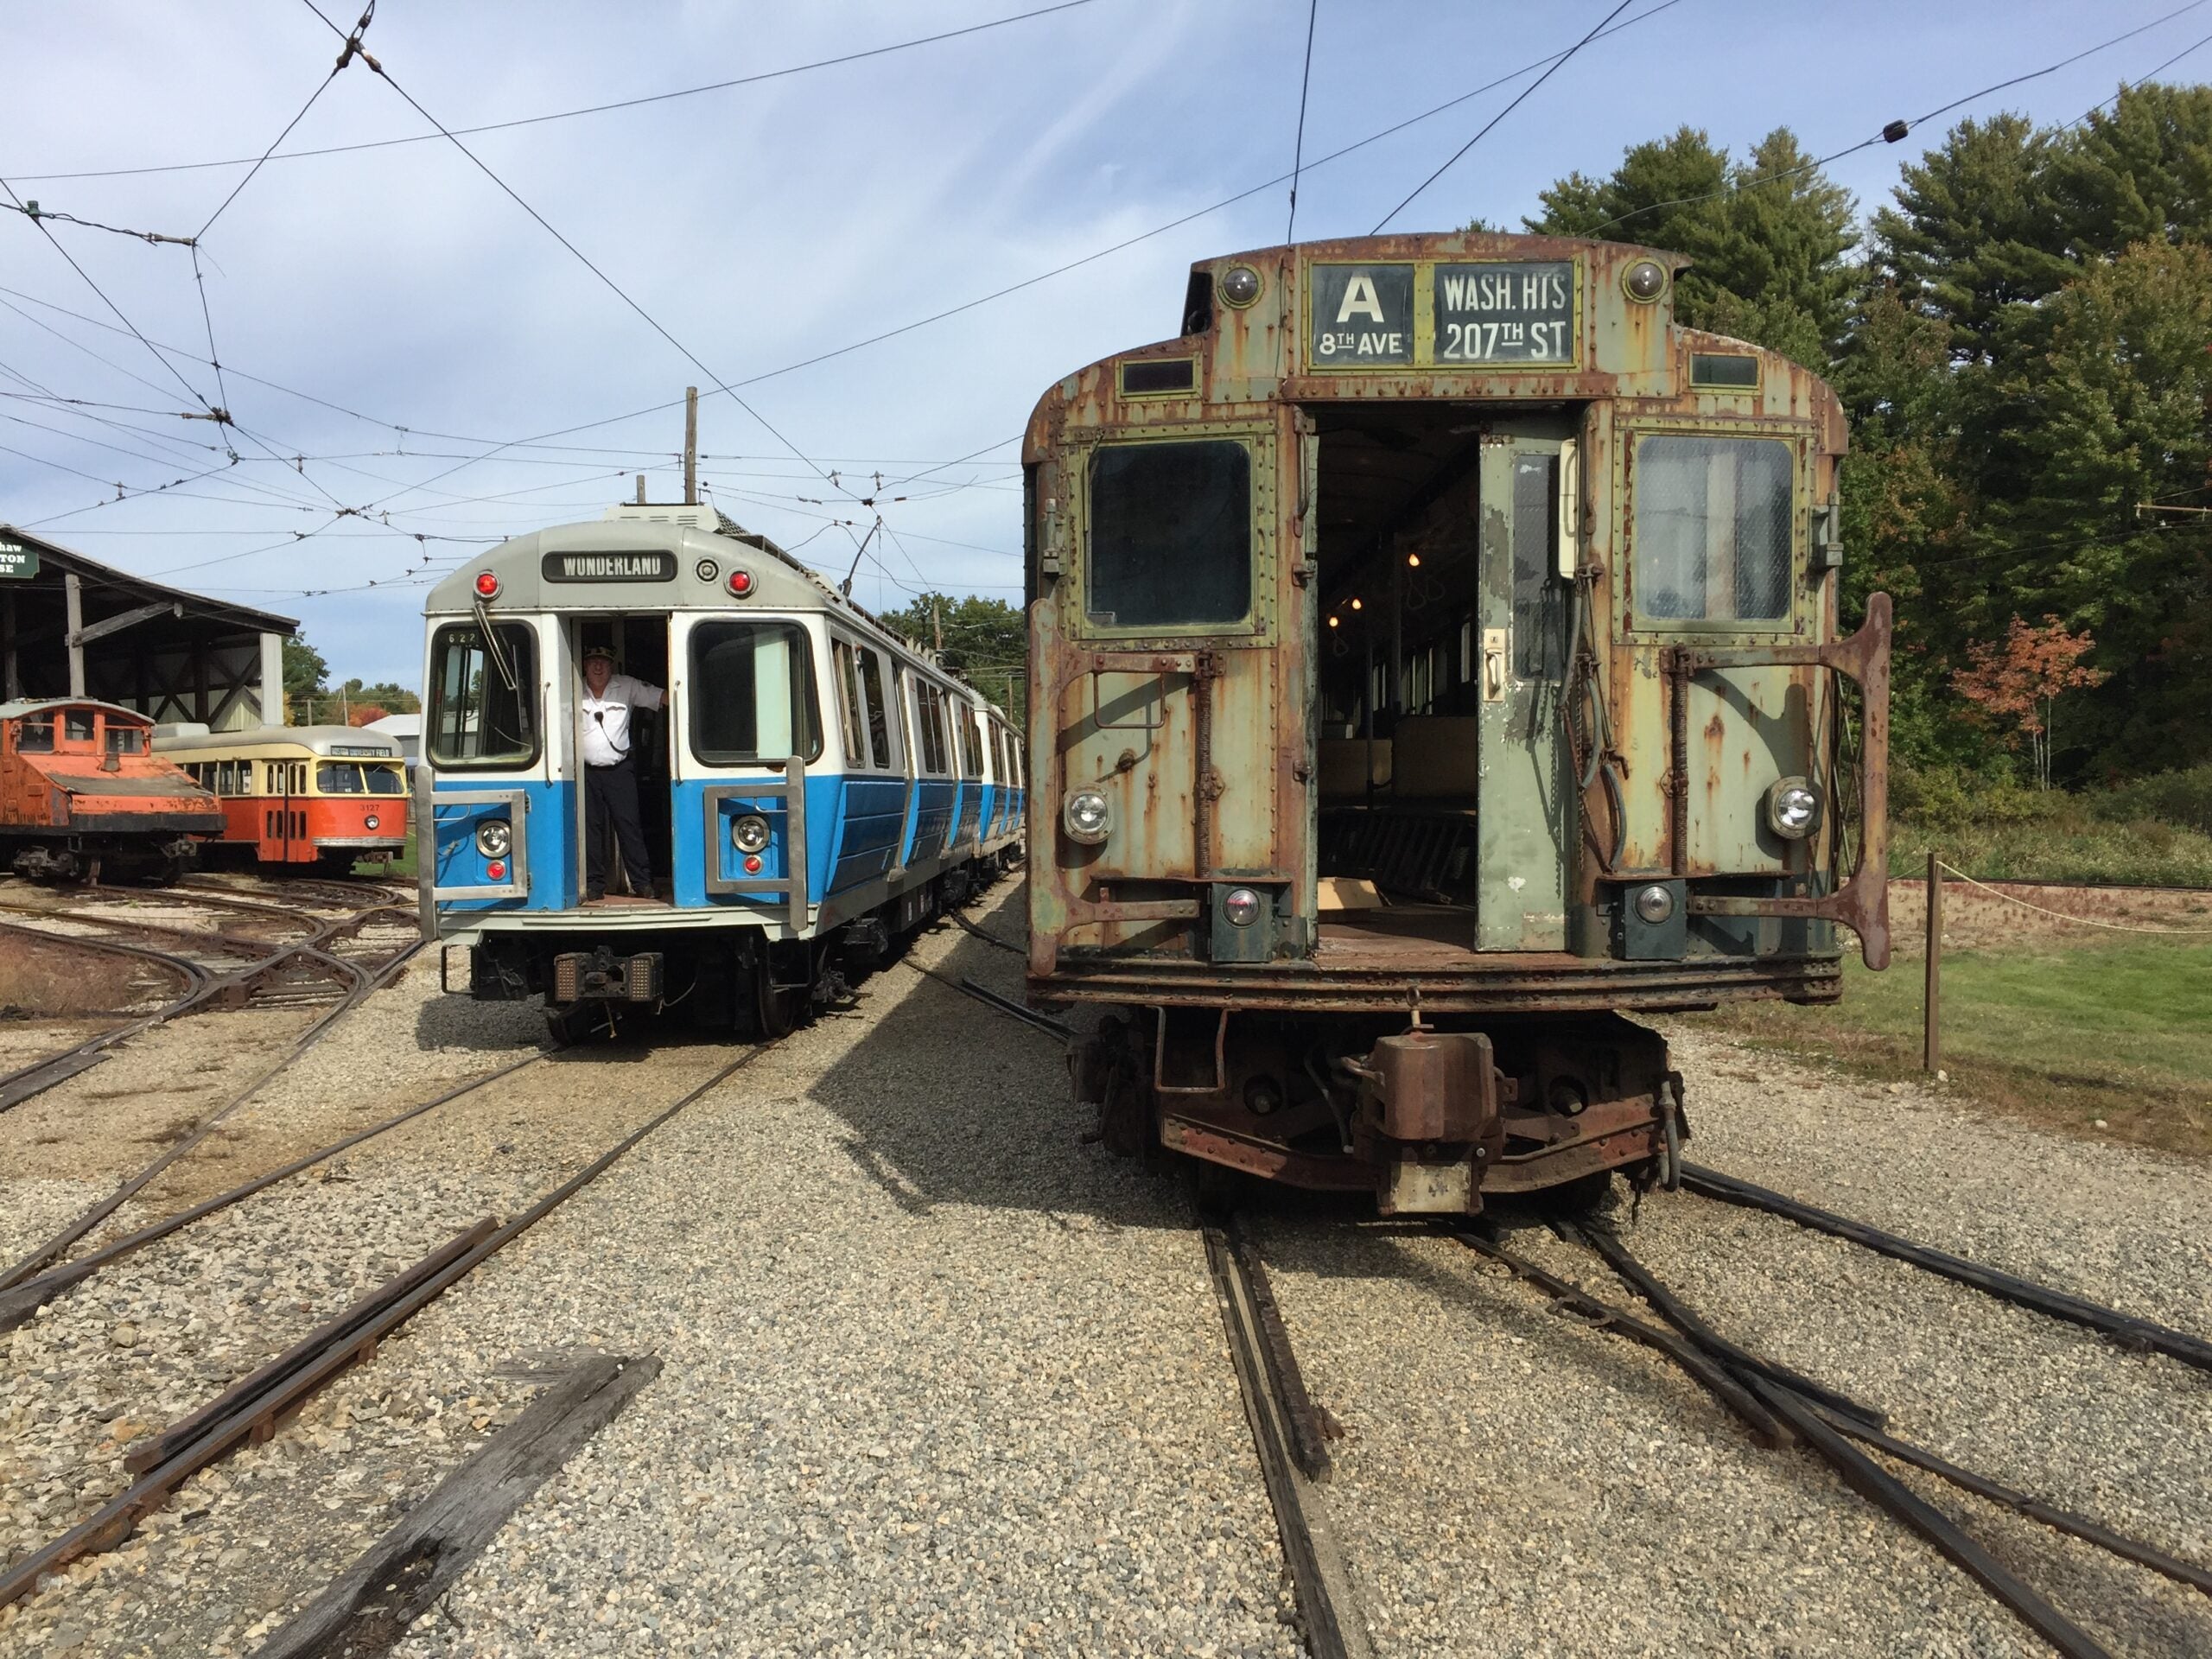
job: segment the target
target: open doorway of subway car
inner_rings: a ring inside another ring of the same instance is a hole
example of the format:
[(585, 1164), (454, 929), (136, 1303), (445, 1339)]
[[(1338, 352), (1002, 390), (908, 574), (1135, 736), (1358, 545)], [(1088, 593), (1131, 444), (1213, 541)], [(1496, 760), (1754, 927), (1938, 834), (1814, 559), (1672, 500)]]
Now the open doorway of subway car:
[(1573, 814), (1560, 718), (1574, 582), (1560, 558), (1562, 475), (1571, 469), (1580, 411), (1569, 407), (1475, 406), (1421, 402), (1313, 406), (1318, 478), (1317, 835), (1321, 954), (1433, 967), (1481, 951), (1560, 950), (1567, 947), (1566, 887)]
[(589, 855), (588, 779), (581, 764), (584, 753), (583, 666), (587, 652), (599, 647), (613, 652), (614, 672), (629, 676), (664, 692), (660, 709), (633, 709), (627, 734), (635, 772), (641, 825), (652, 868), (646, 875), (624, 869), (618, 843), (607, 848), (607, 893), (643, 899), (669, 900), (673, 862), (671, 713), (665, 696), (670, 687), (670, 619), (667, 613), (630, 613), (573, 619), (570, 645), (575, 677), (570, 702), (575, 719), (575, 753), (579, 758), (577, 812), (577, 892), (586, 892)]

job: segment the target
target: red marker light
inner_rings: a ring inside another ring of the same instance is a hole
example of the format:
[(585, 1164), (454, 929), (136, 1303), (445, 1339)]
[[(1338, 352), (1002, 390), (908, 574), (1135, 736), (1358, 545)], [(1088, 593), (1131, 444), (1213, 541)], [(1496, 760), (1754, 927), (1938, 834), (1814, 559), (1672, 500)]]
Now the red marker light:
[(488, 570), (479, 574), (474, 581), (475, 590), (480, 596), (488, 599), (496, 596), (500, 589), (500, 581), (496, 574)]
[(505, 861), (500, 860), (493, 860), (486, 865), (486, 874), (490, 879), (496, 881), (505, 879), (506, 873), (506, 867)]
[(742, 860), (742, 867), (747, 874), (758, 874), (763, 868), (763, 861), (758, 855), (748, 855)]
[(734, 596), (742, 598), (749, 595), (753, 587), (753, 578), (748, 571), (741, 569), (733, 570), (728, 579), (728, 589)]

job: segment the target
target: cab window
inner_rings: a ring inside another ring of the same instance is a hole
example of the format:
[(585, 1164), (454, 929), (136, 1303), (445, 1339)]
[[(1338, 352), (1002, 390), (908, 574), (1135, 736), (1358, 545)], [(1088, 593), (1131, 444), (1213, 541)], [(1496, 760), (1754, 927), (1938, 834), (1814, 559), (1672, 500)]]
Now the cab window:
[(93, 740), (95, 719), (93, 712), (88, 709), (71, 709), (64, 712), (64, 741), (89, 743)]
[(354, 794), (365, 792), (361, 767), (355, 764), (324, 762), (316, 765), (315, 786), (319, 792), (328, 794)]
[(474, 624), (444, 626), (436, 632), (432, 648), (428, 741), (431, 759), (447, 767), (512, 768), (532, 764), (539, 752), (535, 639), (531, 628), (518, 623), (500, 622), (487, 630)]
[(18, 752), (25, 753), (41, 753), (54, 752), (55, 738), (54, 721), (50, 715), (38, 718), (27, 718), (18, 726), (16, 747)]
[(1106, 445), (1096, 450), (1090, 467), (1084, 607), (1088, 622), (1095, 627), (1162, 631), (1214, 627), (1243, 620), (1250, 612), (1252, 580), (1251, 453), (1243, 442), (1213, 441)]
[(1793, 558), (1793, 448), (1778, 440), (1666, 434), (1644, 435), (1636, 442), (1632, 478), (1634, 605), (1639, 619), (1660, 622), (1783, 623), (1791, 610)]
[(704, 764), (722, 766), (820, 757), (823, 747), (808, 639), (803, 629), (789, 621), (703, 621), (691, 631), (691, 747), (696, 757)]
[(137, 727), (111, 725), (106, 729), (106, 752), (114, 755), (137, 755), (146, 752), (145, 730)]
[(368, 793), (374, 795), (397, 796), (404, 793), (404, 783), (398, 767), (388, 765), (367, 765), (364, 769)]

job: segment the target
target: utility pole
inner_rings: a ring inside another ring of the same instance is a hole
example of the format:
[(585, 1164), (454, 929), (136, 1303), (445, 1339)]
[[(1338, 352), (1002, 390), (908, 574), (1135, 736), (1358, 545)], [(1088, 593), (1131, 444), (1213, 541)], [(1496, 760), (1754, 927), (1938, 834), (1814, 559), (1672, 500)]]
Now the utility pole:
[(645, 475), (641, 473), (635, 476), (635, 504), (640, 505), (646, 505), (646, 490)]
[(935, 652), (941, 658), (943, 651), (941, 613), (940, 601), (936, 595), (931, 594), (931, 615)]
[(698, 389), (694, 386), (687, 388), (684, 458), (684, 499), (686, 505), (697, 505), (696, 481), (697, 446)]

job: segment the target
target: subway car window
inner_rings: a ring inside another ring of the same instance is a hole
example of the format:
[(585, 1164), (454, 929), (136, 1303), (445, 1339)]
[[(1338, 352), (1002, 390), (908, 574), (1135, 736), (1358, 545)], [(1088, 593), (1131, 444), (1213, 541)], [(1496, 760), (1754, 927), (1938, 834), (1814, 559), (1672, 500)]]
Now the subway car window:
[(853, 647), (842, 640), (831, 642), (845, 761), (848, 766), (865, 766), (866, 761), (858, 711), (860, 705)]
[(785, 760), (795, 755), (810, 763), (821, 755), (823, 741), (815, 696), (810, 645), (803, 628), (788, 621), (704, 621), (690, 633), (691, 745), (695, 758), (709, 766), (731, 766)]
[(431, 758), (445, 766), (512, 766), (530, 764), (537, 755), (535, 641), (530, 628), (518, 623), (497, 623), (489, 635), (475, 624), (440, 628), (432, 652), (429, 744)]
[(859, 651), (859, 673), (862, 688), (873, 766), (886, 770), (892, 765), (892, 752), (883, 688), (881, 658), (874, 650), (864, 647)]
[(1246, 445), (1235, 440), (1103, 446), (1091, 462), (1085, 606), (1089, 621), (1096, 626), (1166, 630), (1240, 622), (1250, 611), (1252, 579), (1251, 459)]
[(1648, 620), (1770, 622), (1787, 619), (1791, 598), (1793, 455), (1790, 445), (1776, 440), (1655, 434), (1638, 440), (1633, 479), (1635, 595), (1638, 616)]

